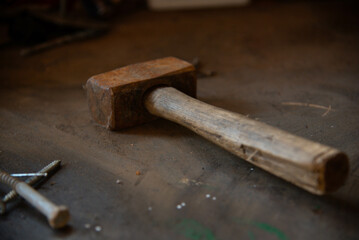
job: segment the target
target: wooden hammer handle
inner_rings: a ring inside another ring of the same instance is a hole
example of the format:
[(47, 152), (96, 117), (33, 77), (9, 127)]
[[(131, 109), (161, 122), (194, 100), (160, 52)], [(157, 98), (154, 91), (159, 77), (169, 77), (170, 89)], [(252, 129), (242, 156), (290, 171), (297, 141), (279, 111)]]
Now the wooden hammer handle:
[(190, 97), (179, 91), (171, 87), (159, 87), (151, 91), (145, 96), (144, 101), (147, 110), (152, 114), (170, 120), (188, 128), (212, 142), (255, 165), (304, 189), (312, 193), (320, 195), (333, 191), (340, 187), (345, 181), (348, 174), (349, 164), (347, 156), (338, 150), (294, 135), (236, 113), (231, 112), (212, 106)]

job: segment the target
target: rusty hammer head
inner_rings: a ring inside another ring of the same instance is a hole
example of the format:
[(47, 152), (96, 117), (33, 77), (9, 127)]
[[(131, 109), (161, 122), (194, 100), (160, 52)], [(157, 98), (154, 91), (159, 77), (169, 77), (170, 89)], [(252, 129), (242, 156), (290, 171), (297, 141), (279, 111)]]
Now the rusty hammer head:
[(143, 103), (143, 97), (147, 91), (157, 86), (171, 86), (193, 97), (196, 95), (196, 84), (195, 69), (193, 65), (187, 62), (174, 57), (169, 57), (150, 61), (131, 65), (93, 76), (88, 80), (86, 85), (89, 108), (93, 118), (98, 123), (112, 130), (116, 130), (137, 125), (155, 119), (146, 109)]

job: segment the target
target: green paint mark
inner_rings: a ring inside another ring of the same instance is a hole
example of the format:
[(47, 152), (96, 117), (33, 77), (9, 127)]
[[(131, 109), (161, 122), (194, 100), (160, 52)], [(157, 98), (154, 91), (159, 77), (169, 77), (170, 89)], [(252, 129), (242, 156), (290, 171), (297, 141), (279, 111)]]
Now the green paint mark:
[(216, 239), (214, 235), (210, 229), (205, 227), (197, 221), (192, 219), (182, 219), (182, 221), (176, 225), (176, 230), (178, 231), (187, 238), (193, 240), (214, 240)]
[(252, 226), (253, 225), (263, 230), (272, 234), (276, 235), (279, 240), (288, 240), (288, 239), (285, 234), (278, 229), (268, 224), (264, 223), (256, 222), (252, 222)]
[[(278, 240), (288, 240), (287, 236), (281, 231), (277, 228), (270, 225), (266, 223), (252, 221), (248, 221), (236, 218), (235, 221), (241, 224), (245, 224), (249, 225), (254, 226), (264, 231), (274, 235), (276, 236)], [(253, 233), (254, 232), (248, 232), (249, 238), (252, 240), (256, 239)]]
[(255, 240), (255, 237), (253, 232), (249, 231), (248, 234), (249, 239), (251, 240)]

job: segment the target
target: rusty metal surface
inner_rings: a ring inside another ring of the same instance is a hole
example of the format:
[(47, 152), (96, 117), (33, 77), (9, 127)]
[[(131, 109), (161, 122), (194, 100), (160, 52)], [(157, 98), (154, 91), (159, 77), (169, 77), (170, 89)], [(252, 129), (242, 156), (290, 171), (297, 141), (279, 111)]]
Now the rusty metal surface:
[(191, 96), (196, 97), (196, 79), (194, 66), (187, 62), (173, 57), (167, 57), (126, 66), (110, 71), (93, 76), (87, 81), (86, 86), (88, 103), (91, 114), (95, 121), (109, 129), (114, 130), (118, 130), (136, 126), (155, 119), (154, 115), (150, 115), (144, 106), (143, 102), (144, 96), (147, 91), (155, 86), (165, 85), (174, 87)]
[[(36, 171), (55, 159), (61, 159), (65, 165), (38, 190), (55, 203), (69, 206), (72, 217), (68, 228), (53, 232), (42, 215), (22, 201), (14, 203), (7, 214), (0, 217), (0, 239), (202, 239), (295, 239), (356, 239), (359, 234), (357, 223), (359, 219), (359, 111), (358, 107), (359, 97), (359, 23), (356, 6), (348, 2), (333, 1), (305, 2), (285, 2), (259, 3), (244, 8), (162, 13), (140, 12), (119, 21), (108, 35), (97, 39), (75, 43), (25, 58), (19, 56), (17, 46), (1, 50), (0, 115), (0, 167), (8, 172), (27, 172)], [(171, 55), (190, 61), (197, 56), (207, 70), (216, 71), (216, 76), (198, 79), (198, 98), (213, 105), (244, 114), (296, 134), (344, 150), (350, 158), (351, 167), (348, 182), (338, 192), (324, 197), (313, 196), (245, 162), (176, 124), (160, 120), (117, 132), (111, 132), (95, 124), (91, 119), (82, 86), (90, 76), (129, 64)], [(1, 185), (0, 193), (5, 194), (9, 189)], [(177, 209), (183, 201), (185, 206)]]

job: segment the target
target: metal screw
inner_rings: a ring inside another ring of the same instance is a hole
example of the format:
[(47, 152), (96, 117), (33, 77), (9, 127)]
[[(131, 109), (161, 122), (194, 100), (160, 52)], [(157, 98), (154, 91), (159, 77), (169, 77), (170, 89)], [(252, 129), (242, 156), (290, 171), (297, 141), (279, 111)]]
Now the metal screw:
[(47, 173), (12, 173), (14, 174), (9, 174), (13, 177), (24, 177), (41, 176), (46, 177), (47, 175)]
[(12, 177), (7, 173), (0, 170), (0, 181), (12, 187), (18, 194), (29, 202), (33, 206), (46, 216), (51, 227), (54, 228), (60, 228), (66, 225), (70, 217), (69, 211), (68, 211), (67, 207), (63, 206), (58, 206), (53, 203), (49, 200), (43, 196), (34, 189), (24, 182)]
[[(60, 166), (61, 162), (61, 160), (55, 160), (40, 170), (38, 173), (45, 173), (47, 174), (56, 169)], [(3, 197), (2, 201), (5, 206), (6, 204), (6, 203), (16, 198), (18, 195), (15, 190), (11, 190), (10, 192)], [(44, 178), (38, 176), (35, 176), (28, 178), (25, 182), (30, 185), (33, 185), (35, 184), (40, 180)], [(1, 215), (4, 211), (0, 211)]]

